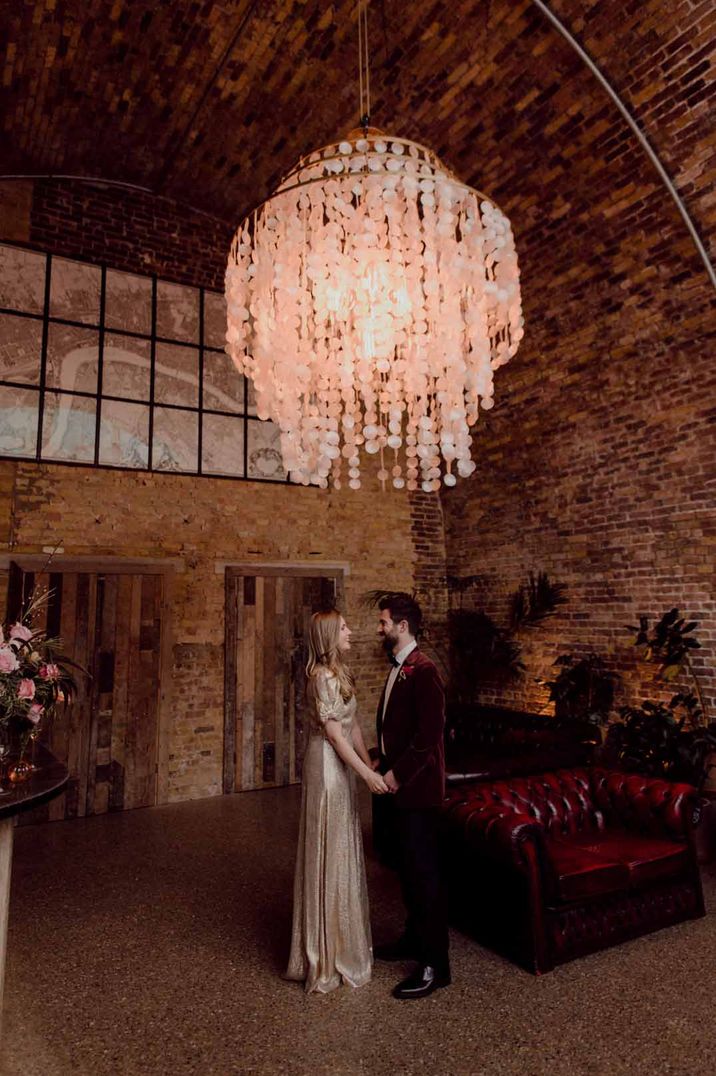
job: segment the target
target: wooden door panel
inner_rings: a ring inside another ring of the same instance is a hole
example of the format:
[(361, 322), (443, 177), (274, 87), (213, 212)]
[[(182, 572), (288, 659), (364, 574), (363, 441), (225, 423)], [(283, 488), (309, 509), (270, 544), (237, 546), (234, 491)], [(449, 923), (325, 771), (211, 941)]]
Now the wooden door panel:
[(336, 577), (272, 572), (251, 574), (228, 569), (226, 580), (226, 698), (223, 788), (225, 792), (290, 784), (300, 780), (304, 743), (302, 711), (305, 694), (305, 641), (311, 615), (317, 609), (335, 604), (339, 582)]
[(45, 611), (46, 623), (36, 623), (62, 638), (66, 654), (88, 671), (89, 677), (77, 673), (78, 693), (74, 703), (59, 711), (45, 735), (49, 748), (68, 768), (70, 775), (66, 793), (26, 816), (26, 822), (75, 817), (155, 804), (157, 795), (157, 751), (161, 684), (163, 575), (146, 573), (103, 573), (65, 571), (46, 576), (24, 573), (21, 582), (8, 586), (8, 611), (32, 585), (50, 586), (53, 592)]
[(158, 704), (160, 685), (161, 576), (142, 575), (133, 577), (138, 583), (139, 597), (137, 649), (133, 649), (136, 665), (136, 676), (131, 683), (134, 688), (134, 701), (130, 709), (134, 753), (133, 762), (134, 776), (130, 806), (136, 807), (153, 805), (156, 800), (156, 749), (158, 730)]

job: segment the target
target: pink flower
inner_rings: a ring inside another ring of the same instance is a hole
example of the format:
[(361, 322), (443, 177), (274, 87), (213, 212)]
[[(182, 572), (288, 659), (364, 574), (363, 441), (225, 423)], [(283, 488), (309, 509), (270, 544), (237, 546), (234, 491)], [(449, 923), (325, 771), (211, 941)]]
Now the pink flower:
[(34, 724), (38, 724), (44, 711), (44, 707), (38, 703), (32, 703), (30, 707), (27, 715), (30, 721)]
[(19, 699), (34, 699), (36, 691), (34, 680), (27, 678), (22, 678), (19, 684), (17, 694)]
[(7, 646), (0, 646), (0, 672), (5, 673), (9, 673), (15, 671), (18, 667), (18, 662), (17, 657), (13, 650)]
[(10, 631), (10, 640), (17, 639), (23, 641), (29, 641), (32, 637), (33, 634), (30, 628), (19, 622), (17, 622), (12, 627)]
[(58, 665), (50, 663), (42, 665), (39, 670), (39, 675), (42, 679), (49, 680), (56, 680), (60, 678), (61, 672)]

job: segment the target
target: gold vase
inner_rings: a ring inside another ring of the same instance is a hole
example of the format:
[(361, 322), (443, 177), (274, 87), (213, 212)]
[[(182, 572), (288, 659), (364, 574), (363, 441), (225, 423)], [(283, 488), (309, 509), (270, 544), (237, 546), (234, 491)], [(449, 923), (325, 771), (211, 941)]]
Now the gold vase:
[(19, 783), (28, 779), (31, 775), (33, 768), (29, 762), (21, 758), (17, 763), (8, 768), (8, 778), (11, 783)]

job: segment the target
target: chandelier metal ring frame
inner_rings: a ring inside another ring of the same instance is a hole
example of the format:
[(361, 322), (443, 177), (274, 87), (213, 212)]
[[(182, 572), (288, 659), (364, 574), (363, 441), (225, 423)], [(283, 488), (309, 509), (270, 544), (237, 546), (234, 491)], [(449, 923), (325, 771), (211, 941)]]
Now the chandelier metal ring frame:
[(349, 488), (360, 489), (362, 452), (379, 457), (378, 482), (399, 489), (434, 491), (474, 472), (470, 431), (480, 412), (493, 406), (493, 374), (516, 353), (523, 331), (517, 258), (510, 223), (491, 199), (458, 180), (429, 148), (368, 126), (363, 127), (301, 158), (267, 199), (244, 219), (233, 240), (226, 275), (227, 349), (239, 371), (253, 381), (258, 416), (278, 424), (285, 467), (294, 481), (339, 489), (347, 465)]

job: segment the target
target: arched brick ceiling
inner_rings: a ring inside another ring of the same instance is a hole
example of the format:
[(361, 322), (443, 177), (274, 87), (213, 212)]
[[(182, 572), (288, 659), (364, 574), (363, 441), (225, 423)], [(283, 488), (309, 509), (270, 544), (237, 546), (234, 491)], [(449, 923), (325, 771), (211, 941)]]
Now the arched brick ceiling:
[[(355, 0), (162, 0), (43, 0), (9, 6), (5, 32), (3, 128), (9, 145), (2, 171), (70, 173), (133, 182), (234, 222), (263, 196), (296, 157), (353, 124), (357, 117)], [(635, 172), (648, 185), (669, 221), (673, 212), (659, 192), (659, 182), (618, 112), (578, 58), (530, 0), (456, 0), (452, 2), (374, 0), (370, 8), (375, 122), (384, 128), (432, 145), (462, 177), (491, 193), (511, 215), (517, 232), (541, 227), (547, 212), (552, 222), (589, 213), (595, 192), (612, 187), (615, 207), (634, 196)], [(714, 241), (712, 121), (709, 117), (710, 62), (716, 45), (716, 10), (712, 2), (641, 0), (551, 0), (551, 8), (580, 39), (639, 120), (675, 180), (704, 239)]]

